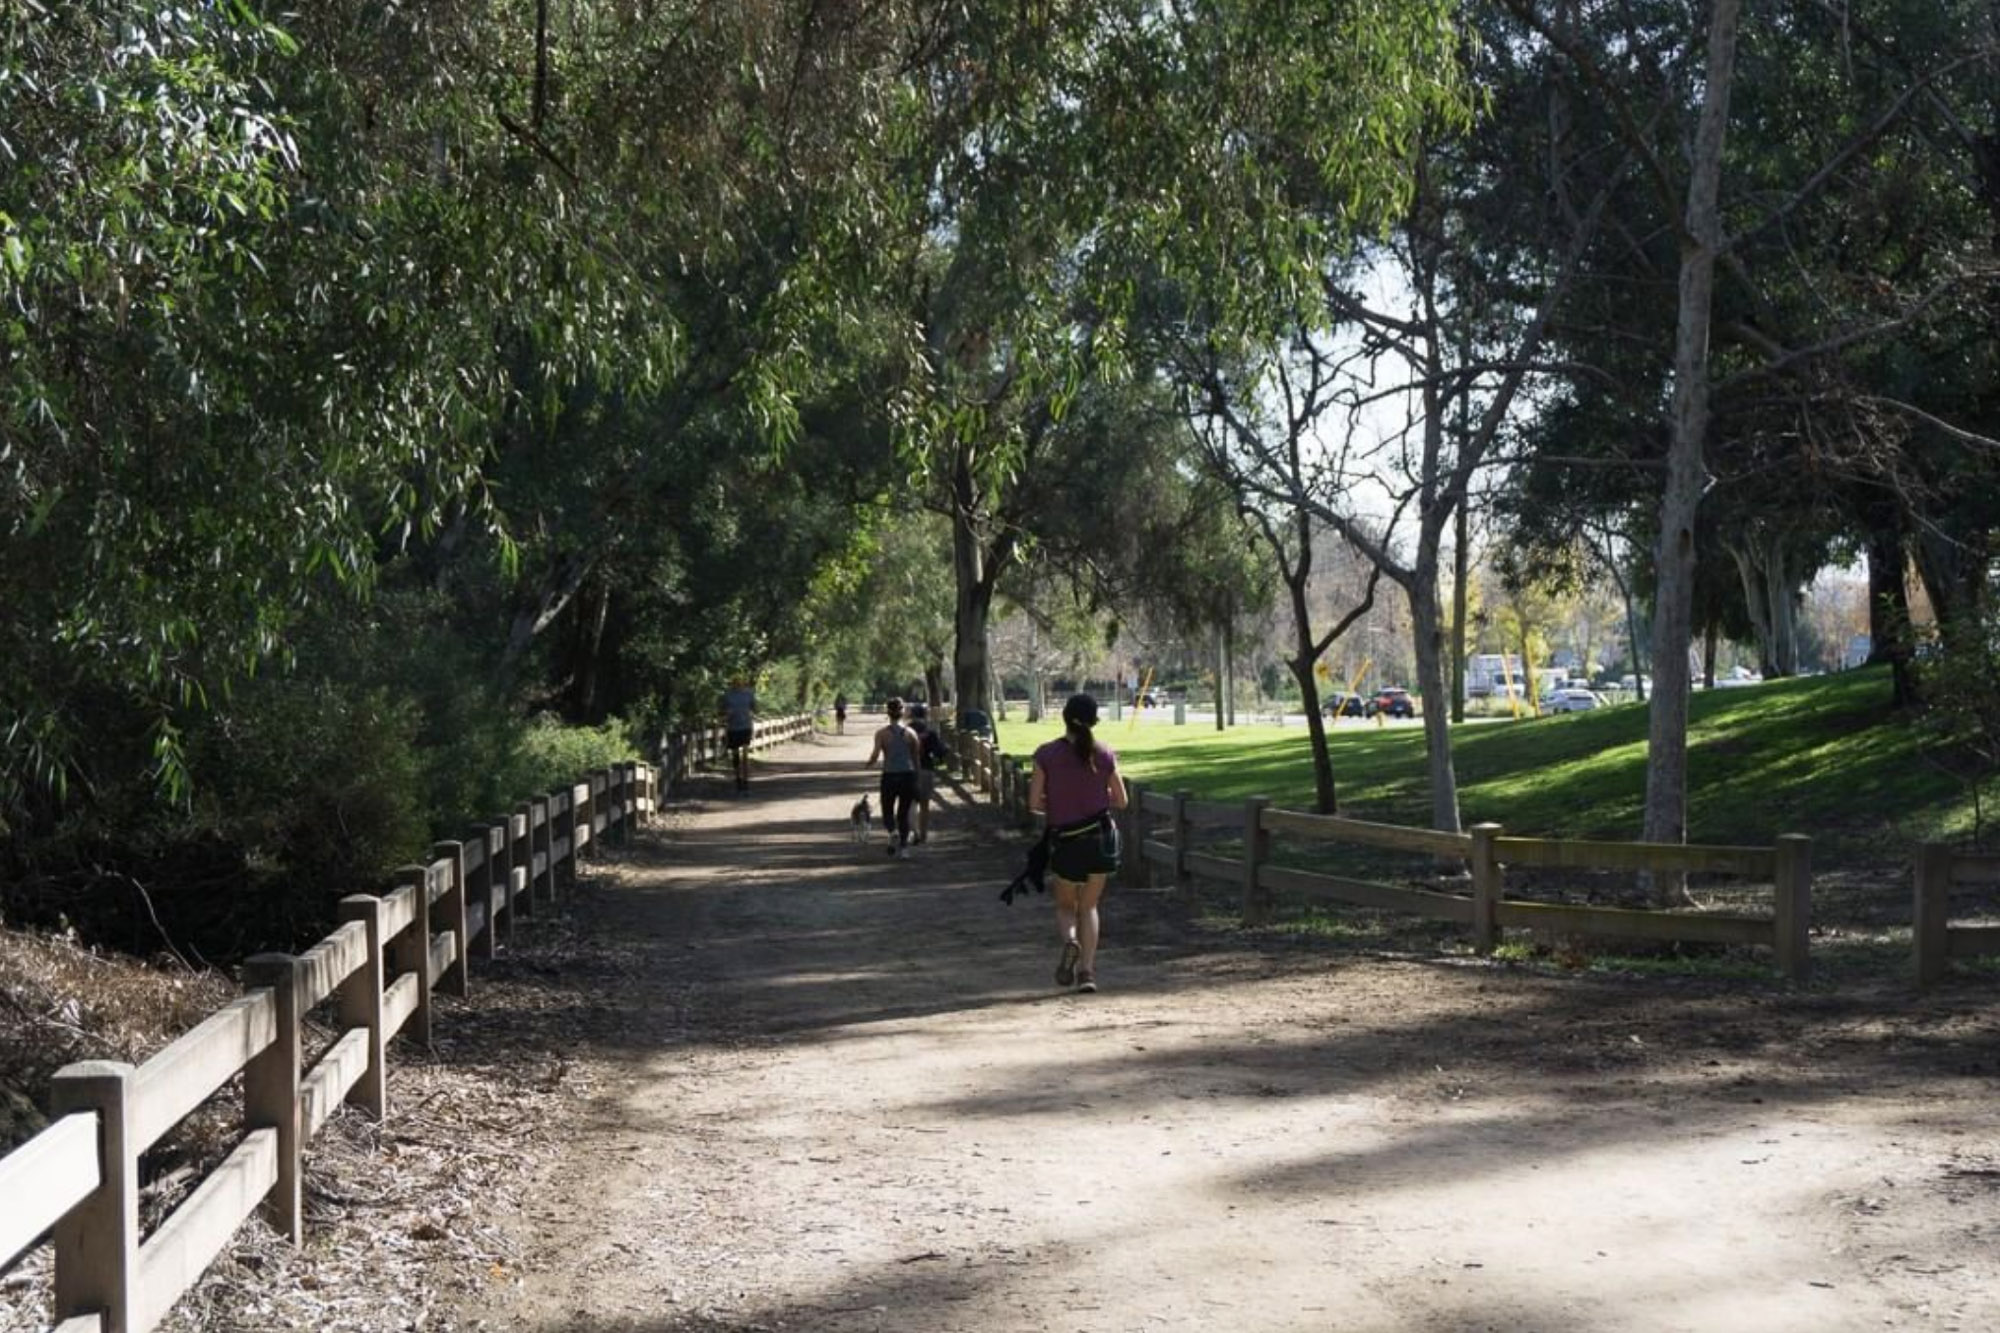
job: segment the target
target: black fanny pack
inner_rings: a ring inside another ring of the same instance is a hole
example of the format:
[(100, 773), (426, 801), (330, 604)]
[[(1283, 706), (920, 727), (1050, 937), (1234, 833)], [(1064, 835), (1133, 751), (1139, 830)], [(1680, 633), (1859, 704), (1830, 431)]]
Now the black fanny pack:
[(1099, 831), (1112, 824), (1108, 810), (1078, 821), (1050, 827), (1047, 834), (1054, 839), (1068, 839)]

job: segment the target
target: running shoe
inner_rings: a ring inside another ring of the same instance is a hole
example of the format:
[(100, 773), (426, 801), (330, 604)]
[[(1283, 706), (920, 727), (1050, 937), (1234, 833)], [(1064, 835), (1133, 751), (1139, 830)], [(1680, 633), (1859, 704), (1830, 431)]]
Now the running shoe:
[(1063, 987), (1069, 987), (1077, 982), (1077, 965), (1080, 955), (1080, 949), (1076, 941), (1065, 941), (1055, 974), (1056, 984)]

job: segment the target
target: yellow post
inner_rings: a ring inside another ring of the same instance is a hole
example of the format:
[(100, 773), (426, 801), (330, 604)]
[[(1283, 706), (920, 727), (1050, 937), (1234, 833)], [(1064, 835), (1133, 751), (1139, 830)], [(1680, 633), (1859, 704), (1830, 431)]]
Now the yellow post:
[[(1359, 695), (1358, 686), (1372, 665), (1372, 658), (1364, 658), (1363, 662), (1360, 667), (1349, 681), (1346, 693), (1350, 695)], [(1340, 722), (1337, 714), (1335, 720), (1336, 725)], [(1384, 725), (1379, 717), (1378, 718), (1378, 725)]]
[(1150, 682), (1153, 677), (1154, 669), (1149, 667), (1145, 672), (1140, 688), (1134, 699), (1134, 705), (1131, 717), (1128, 721), (1128, 730), (1135, 726), (1139, 716), (1141, 706), (1139, 700), (1144, 698), (1150, 687)]

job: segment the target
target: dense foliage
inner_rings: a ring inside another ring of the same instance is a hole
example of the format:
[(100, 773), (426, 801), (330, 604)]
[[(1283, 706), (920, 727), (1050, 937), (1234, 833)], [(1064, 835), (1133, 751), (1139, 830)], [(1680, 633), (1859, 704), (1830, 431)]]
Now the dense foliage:
[[(258, 884), (272, 932), (538, 782), (568, 754), (548, 718), (618, 752), (710, 715), (724, 678), (759, 673), (772, 708), (896, 679), (983, 700), (992, 609), (1170, 623), (1206, 640), (1268, 597), (1237, 519), (1247, 497), (1203, 476), (1157, 355), (1188, 342), (1243, 358), (1309, 328), (1328, 346), (1429, 348), (1416, 368), (1442, 473), (1405, 470), (1399, 484), (1429, 528), (1415, 553), (1380, 543), (1414, 584), (1435, 585), (1444, 522), (1505, 476), (1529, 576), (1588, 525), (1642, 550), (1657, 482), (1673, 334), (1677, 160), (1653, 146), (1687, 137), (1702, 79), (1695, 25), (1684, 5), (1225, 0), (901, 0), (851, 7), (778, 0), (439, 0), (425, 4), (20, 0), (0, 6), (0, 822), (11, 903), (50, 914), (118, 889)], [(1818, 562), (1862, 548), (1912, 560), (1942, 621), (1980, 624), (1990, 605), (1994, 488), (1995, 33), (1976, 0), (1795, 1), (1747, 22), (1716, 335), (1715, 493), (1702, 528), (1713, 592), (1785, 662), (1784, 606)], [(1397, 266), (1422, 318), (1352, 322), (1369, 284)], [(1907, 605), (1877, 635), (1914, 660)]]

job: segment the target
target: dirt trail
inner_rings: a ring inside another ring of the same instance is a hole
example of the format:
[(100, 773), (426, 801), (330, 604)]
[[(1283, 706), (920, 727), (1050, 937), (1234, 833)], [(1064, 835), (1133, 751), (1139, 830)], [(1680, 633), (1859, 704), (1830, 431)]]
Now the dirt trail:
[(624, 959), (577, 994), (597, 1039), (577, 1052), (608, 1089), (567, 1132), (570, 1144), (514, 1227), (532, 1261), (466, 1316), (493, 1329), (687, 1333), (703, 1330), (1529, 1330), (1536, 1331), (2000, 1329), (2000, 1112), (1995, 1105), (1996, 1008), (1963, 997), (1913, 1016), (1840, 997), (1787, 998), (1775, 989), (1554, 977), (1419, 959), (1367, 958), (1206, 930), (1171, 896), (1113, 889), (1097, 996), (1057, 994), (1048, 901), (996, 902), (1016, 854), (986, 815), (947, 805), (930, 844), (906, 862), (848, 842), (845, 811), (865, 788), (863, 735), (775, 751), (743, 801), (707, 786), (624, 856), (584, 910)]

